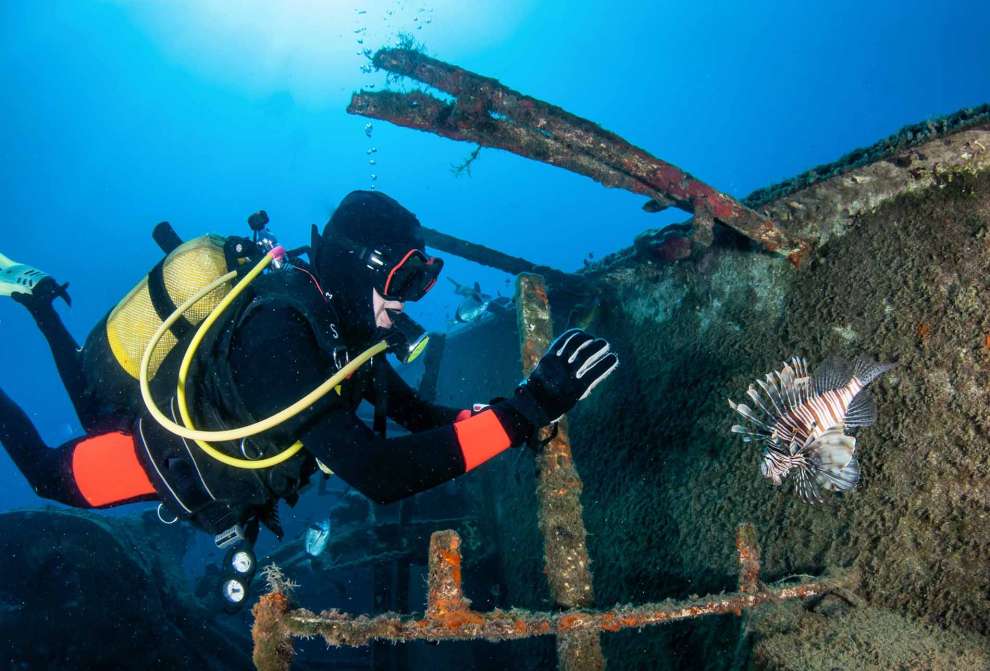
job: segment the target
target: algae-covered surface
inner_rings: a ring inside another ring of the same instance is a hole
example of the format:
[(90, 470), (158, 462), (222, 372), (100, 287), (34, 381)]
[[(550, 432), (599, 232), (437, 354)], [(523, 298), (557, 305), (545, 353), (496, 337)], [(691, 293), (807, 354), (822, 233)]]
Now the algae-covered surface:
[[(605, 386), (570, 415), (574, 457), (584, 482), (583, 502), (597, 603), (601, 607), (734, 589), (737, 566), (733, 541), (736, 525), (749, 521), (755, 524), (763, 550), (764, 580), (852, 567), (861, 572), (864, 603), (834, 623), (813, 612), (800, 622), (801, 639), (827, 640), (841, 630), (869, 632), (901, 652), (902, 668), (986, 668), (986, 657), (965, 652), (986, 644), (990, 628), (990, 309), (990, 174), (959, 171), (941, 175), (931, 187), (889, 201), (816, 250), (801, 269), (744, 245), (719, 245), (678, 264), (636, 263), (602, 275), (609, 292), (590, 330), (611, 340), (623, 363)], [(856, 491), (814, 507), (801, 502), (788, 487), (775, 488), (759, 475), (761, 448), (736, 440), (728, 430), (735, 421), (725, 399), (742, 400), (748, 385), (792, 355), (804, 355), (812, 365), (829, 355), (867, 354), (897, 367), (873, 385), (880, 420), (857, 435), (864, 480)], [(610, 669), (733, 668), (755, 635), (740, 642), (740, 619), (732, 616), (604, 637)], [(510, 601), (517, 606), (546, 607), (547, 597), (537, 538), (521, 531), (532, 526), (531, 466), (505, 463), (491, 472), (504, 495), (499, 506)], [(858, 653), (888, 649), (855, 636), (845, 639), (828, 669), (887, 668), (863, 663)], [(768, 668), (820, 668), (781, 665), (784, 632), (765, 633), (751, 664)], [(940, 656), (955, 636), (968, 642), (955, 658)]]
[(778, 671), (832, 671), (836, 669), (860, 669), (864, 671), (896, 671), (976, 669), (990, 669), (990, 653), (985, 640), (972, 634), (946, 630), (890, 611), (866, 606), (848, 609), (840, 607), (806, 609), (798, 604), (788, 604), (757, 612), (750, 623), (754, 640), (750, 668)]

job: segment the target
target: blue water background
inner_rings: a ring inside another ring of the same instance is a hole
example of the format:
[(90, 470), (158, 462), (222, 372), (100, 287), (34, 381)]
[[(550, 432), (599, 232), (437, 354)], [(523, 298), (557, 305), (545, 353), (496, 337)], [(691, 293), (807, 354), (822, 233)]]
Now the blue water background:
[[(208, 231), (242, 234), (247, 214), (264, 207), (285, 244), (306, 244), (310, 223), (322, 224), (344, 193), (373, 183), (405, 204), (429, 226), (567, 271), (629, 244), (640, 230), (684, 219), (683, 213), (645, 214), (640, 196), (603, 188), (586, 178), (495, 150), (483, 150), (469, 177), (454, 177), (449, 169), (468, 155), (473, 146), (376, 122), (370, 139), (362, 132), (367, 120), (344, 113), (351, 90), (385, 81), (380, 74), (361, 73), (361, 50), (395, 42), (398, 32), (409, 32), (433, 54), (591, 119), (736, 197), (891, 134), (903, 125), (990, 100), (990, 53), (986, 40), (990, 2), (624, 3), (503, 0), (499, 2), (260, 3), (190, 2), (22, 2), (0, 3), (0, 207), (0, 251), (72, 282), (73, 308), (62, 313), (81, 342), (94, 324), (160, 257), (148, 234), (155, 223), (167, 218), (185, 238)], [(0, 301), (0, 385), (28, 410), (47, 441), (56, 445), (79, 431), (44, 342), (21, 308), (4, 299)], [(40, 503), (5, 454), (0, 454), (0, 511)], [(446, 281), (410, 313), (432, 328), (443, 328), (458, 302)], [(464, 283), (479, 280), (488, 291), (512, 292), (506, 275), (450, 258), (446, 273)]]

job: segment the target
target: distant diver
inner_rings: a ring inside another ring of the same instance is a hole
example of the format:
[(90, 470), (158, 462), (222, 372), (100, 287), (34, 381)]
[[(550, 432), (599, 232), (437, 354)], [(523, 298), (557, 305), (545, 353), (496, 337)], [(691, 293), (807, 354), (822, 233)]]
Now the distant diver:
[(511, 299), (500, 296), (495, 297), (481, 291), (480, 283), (475, 282), (473, 286), (468, 286), (460, 283), (452, 278), (447, 278), (454, 286), (455, 294), (463, 298), (455, 310), (455, 323), (471, 323), (490, 313), (508, 309), (511, 305)]
[(315, 557), (320, 556), (324, 551), (328, 545), (331, 533), (331, 523), (330, 519), (325, 519), (318, 522), (312, 523), (308, 526), (304, 536), (304, 549), (308, 556)]
[[(105, 508), (136, 501), (160, 501), (158, 515), (166, 524), (183, 519), (214, 535), (217, 546), (228, 550), (222, 594), (235, 609), (243, 602), (255, 568), (252, 548), (262, 524), (281, 537), (277, 506), (281, 499), (292, 505), (315, 472), (334, 473), (367, 497), (383, 505), (416, 494), (470, 471), (510, 447), (526, 444), (580, 401), (615, 369), (619, 360), (606, 341), (573, 328), (560, 335), (532, 373), (509, 397), (465, 410), (431, 404), (418, 397), (385, 359), (386, 349), (406, 363), (420, 353), (426, 341), (424, 331), (403, 312), (405, 302), (420, 300), (434, 285), (444, 262), (427, 254), (418, 218), (382, 192), (354, 191), (345, 197), (322, 231), (312, 226), (310, 247), (287, 253), (270, 233), (263, 210), (249, 219), (253, 237), (204, 236), (183, 242), (166, 223), (153, 233), (166, 256), (93, 330), (80, 349), (52, 306), (55, 296), (69, 301), (65, 288), (40, 271), (7, 260), (0, 289), (28, 309), (50, 345), (58, 369), (86, 435), (49, 450), (25, 413), (0, 390), (0, 441), (39, 496), (81, 508)], [(354, 412), (364, 399), (375, 405), (373, 428), (361, 421)], [(385, 438), (386, 417), (412, 431), (408, 436)]]
[(741, 435), (744, 442), (759, 441), (765, 444), (761, 473), (777, 487), (793, 471), (797, 495), (807, 503), (822, 503), (821, 489), (840, 493), (853, 489), (860, 481), (860, 467), (855, 453), (857, 440), (844, 431), (872, 425), (876, 419), (876, 402), (866, 387), (891, 368), (893, 364), (880, 364), (861, 356), (850, 363), (838, 358), (827, 359), (811, 378), (808, 374), (806, 360), (794, 356), (782, 369), (766, 375), (766, 381), (756, 380), (763, 394), (751, 384), (746, 393), (756, 408), (729, 400), (729, 406), (747, 420), (748, 426), (733, 425), (730, 431)]

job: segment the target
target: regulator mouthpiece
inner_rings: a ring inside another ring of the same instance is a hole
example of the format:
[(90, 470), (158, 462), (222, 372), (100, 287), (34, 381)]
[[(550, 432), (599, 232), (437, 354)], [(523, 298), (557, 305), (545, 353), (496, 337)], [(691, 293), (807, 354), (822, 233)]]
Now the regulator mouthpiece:
[(386, 337), (389, 344), (389, 351), (395, 355), (402, 363), (408, 364), (415, 360), (425, 349), (429, 341), (429, 337), (424, 328), (403, 312), (387, 309), (388, 314), (393, 324)]

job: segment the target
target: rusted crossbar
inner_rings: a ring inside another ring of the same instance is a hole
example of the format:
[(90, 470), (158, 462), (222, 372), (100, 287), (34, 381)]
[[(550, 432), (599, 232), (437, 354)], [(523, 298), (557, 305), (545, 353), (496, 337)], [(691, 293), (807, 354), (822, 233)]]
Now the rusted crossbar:
[[(307, 610), (290, 608), (291, 597), (281, 585), (261, 598), (254, 608), (255, 622), (253, 629), (256, 666), (263, 671), (282, 671), (290, 667), (292, 659), (291, 637), (321, 636), (330, 646), (364, 646), (375, 640), (399, 642), (417, 640), (476, 640), (501, 641), (548, 635), (564, 636), (584, 632), (611, 632), (712, 615), (742, 612), (768, 602), (812, 597), (851, 587), (854, 579), (850, 574), (777, 587), (707, 596), (695, 599), (618, 607), (605, 611), (573, 609), (555, 613), (526, 611), (519, 609), (480, 612), (472, 610), (462, 591), (460, 537), (452, 530), (437, 531), (431, 536), (429, 554), (428, 599), (425, 616), (421, 618), (388, 614), (373, 617), (352, 615), (333, 610), (317, 614)], [(750, 551), (760, 554), (754, 539), (747, 536), (745, 553), (740, 546), (740, 574), (747, 574), (752, 568)]]
[(400, 48), (379, 50), (373, 57), (374, 66), (394, 74), (409, 77), (454, 97), (453, 101), (442, 100), (425, 92), (361, 91), (354, 94), (347, 111), (453, 139), (501, 149), (585, 175), (608, 187), (621, 188), (650, 198), (648, 210), (656, 211), (671, 205), (700, 216), (704, 222), (713, 218), (772, 250), (797, 260), (806, 250), (808, 244), (787, 234), (772, 221), (684, 171), (591, 122), (555, 106), (505, 87), (500, 82), (430, 57), (413, 49)]

